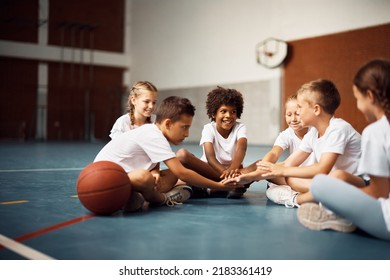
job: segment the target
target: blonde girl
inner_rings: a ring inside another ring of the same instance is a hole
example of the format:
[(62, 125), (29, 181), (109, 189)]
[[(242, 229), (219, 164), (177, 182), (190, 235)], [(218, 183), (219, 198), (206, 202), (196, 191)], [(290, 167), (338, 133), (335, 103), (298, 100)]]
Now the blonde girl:
[(110, 134), (111, 139), (127, 131), (131, 130), (140, 126), (147, 123), (154, 123), (155, 119), (155, 115), (153, 114), (154, 110), (155, 112), (158, 95), (158, 91), (156, 87), (151, 83), (147, 81), (137, 81), (132, 87), (129, 93), (128, 102), (128, 112), (117, 119), (112, 128)]

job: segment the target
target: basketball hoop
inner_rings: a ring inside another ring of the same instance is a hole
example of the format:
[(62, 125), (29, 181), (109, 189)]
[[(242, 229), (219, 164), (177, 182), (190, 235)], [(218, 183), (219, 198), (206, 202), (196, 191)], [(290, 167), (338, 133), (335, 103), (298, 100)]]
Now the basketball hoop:
[(269, 38), (256, 45), (257, 62), (262, 65), (268, 68), (274, 68), (280, 66), (283, 62), (287, 56), (288, 47), (286, 42), (279, 39)]

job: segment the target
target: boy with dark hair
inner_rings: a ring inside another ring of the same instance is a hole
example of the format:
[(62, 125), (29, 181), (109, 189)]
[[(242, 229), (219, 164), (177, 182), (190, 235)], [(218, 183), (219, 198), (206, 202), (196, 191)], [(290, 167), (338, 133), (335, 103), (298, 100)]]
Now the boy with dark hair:
[[(94, 161), (101, 161), (105, 160), (114, 162), (122, 166), (128, 174), (131, 181), (133, 191), (142, 194), (142, 196), (132, 196), (131, 200), (125, 208), (135, 210), (142, 206), (143, 198), (151, 203), (159, 205), (166, 204), (170, 206), (181, 203), (189, 198), (191, 193), (191, 188), (187, 186), (175, 186), (179, 179), (193, 185), (217, 189), (232, 189), (238, 187), (234, 183), (227, 187), (221, 183), (210, 180), (184, 167), (176, 157), (175, 153), (171, 149), (170, 143), (177, 145), (181, 143), (189, 134), (189, 130), (191, 126), (193, 117), (195, 113), (195, 108), (188, 99), (172, 96), (163, 100), (156, 111), (156, 124), (146, 124), (136, 129), (124, 133), (113, 139), (103, 147), (96, 157)], [(161, 171), (157, 168), (159, 162), (164, 162), (168, 169)]]

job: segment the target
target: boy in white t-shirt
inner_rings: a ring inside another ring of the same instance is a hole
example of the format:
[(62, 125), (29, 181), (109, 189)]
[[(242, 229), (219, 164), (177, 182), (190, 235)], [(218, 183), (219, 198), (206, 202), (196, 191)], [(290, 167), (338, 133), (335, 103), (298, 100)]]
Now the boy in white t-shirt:
[[(315, 200), (310, 192), (310, 185), (314, 176), (318, 174), (328, 174), (333, 170), (341, 168), (357, 175), (357, 164), (360, 158), (360, 146), (361, 136), (350, 124), (341, 119), (334, 118), (334, 114), (340, 103), (340, 95), (335, 85), (329, 80), (320, 79), (305, 84), (299, 89), (297, 98), (298, 102), (298, 113), (303, 126), (309, 126), (313, 128), (304, 137), (298, 150), (288, 157), (283, 164), (275, 164), (267, 162), (259, 161), (257, 166), (262, 172), (261, 178), (266, 179), (278, 177), (285, 178), (290, 188), (282, 186), (267, 189), (267, 197), (275, 203), (284, 205), (289, 208), (298, 207), (302, 203)], [(312, 153), (314, 154), (317, 162), (313, 164), (305, 166), (300, 166)], [(356, 182), (361, 186), (365, 186), (365, 181), (360, 178)], [(227, 181), (229, 184), (232, 180)]]
[[(267, 197), (276, 203), (285, 205), (287, 207), (298, 207), (302, 203), (314, 200), (310, 192), (310, 185), (314, 176), (318, 174), (328, 174), (332, 171), (338, 169), (346, 170), (351, 173), (357, 175), (357, 166), (361, 153), (360, 146), (361, 136), (350, 124), (343, 120), (334, 117), (334, 114), (340, 103), (340, 95), (335, 85), (329, 80), (320, 79), (305, 84), (299, 89), (297, 98), (299, 110), (299, 115), (303, 126), (309, 126), (313, 127), (310, 132), (305, 135), (298, 150), (286, 159), (283, 165), (276, 165), (259, 161), (258, 167), (265, 172), (264, 177), (285, 177), (287, 182), (291, 189), (283, 188), (274, 188), (267, 193)], [(317, 162), (308, 166), (299, 166), (312, 153), (314, 154)], [(365, 181), (359, 178), (358, 184), (364, 187)]]
[[(297, 211), (298, 220), (306, 227), (315, 230), (321, 230), (330, 229), (343, 232), (349, 232), (354, 230), (356, 226), (375, 237), (390, 241), (390, 61), (382, 60), (372, 60), (360, 68), (353, 79), (353, 92), (356, 99), (358, 109), (364, 114), (370, 125), (365, 128), (362, 135), (362, 155), (358, 169), (360, 173), (369, 175), (370, 179), (369, 185), (361, 187), (358, 177), (344, 171), (343, 178), (345, 182), (332, 178), (332, 173), (330, 176), (320, 175), (315, 176), (311, 186), (311, 192), (316, 200), (322, 204), (305, 203)], [(335, 212), (329, 212), (327, 208)]]
[[(310, 127), (304, 127), (301, 122), (298, 113), (297, 94), (294, 94), (287, 98), (285, 105), (285, 120), (288, 128), (281, 132), (279, 134), (275, 141), (272, 149), (266, 154), (262, 160), (263, 161), (275, 163), (277, 162), (284, 151), (288, 149), (289, 155), (298, 149), (304, 136), (310, 131)], [(315, 162), (314, 156), (310, 155), (306, 161), (301, 165), (303, 166), (311, 164)]]
[[(93, 161), (112, 161), (122, 166), (129, 176), (133, 190), (140, 193), (150, 203), (159, 205), (166, 204), (171, 206), (175, 204), (181, 203), (190, 197), (191, 188), (187, 186), (175, 186), (179, 179), (195, 186), (204, 187), (215, 189), (228, 190), (240, 187), (234, 184), (226, 186), (220, 182), (216, 182), (208, 179), (184, 167), (177, 158), (175, 154), (172, 150), (170, 144), (178, 145), (189, 135), (189, 131), (195, 111), (194, 107), (188, 99), (173, 96), (165, 99), (160, 105), (156, 112), (156, 120), (155, 124), (145, 124), (136, 129), (129, 131), (117, 136), (104, 146)], [(158, 167), (160, 162), (164, 162), (168, 169), (160, 172)], [(135, 203), (130, 201), (124, 208), (135, 209), (139, 208), (130, 204)]]
[[(285, 120), (288, 128), (281, 132), (276, 139), (272, 148), (260, 161), (276, 163), (284, 152), (287, 148), (290, 155), (298, 149), (303, 138), (310, 129), (309, 127), (303, 127), (298, 114), (297, 95), (293, 94), (285, 101)], [(240, 170), (237, 170), (236, 175), (241, 173), (235, 180), (245, 184), (248, 183), (261, 180), (263, 172), (259, 169), (256, 168), (256, 162)], [(273, 178), (268, 180), (267, 188), (279, 185), (285, 185), (286, 183), (285, 179), (281, 177), (277, 178)], [(315, 158), (312, 153), (301, 165), (302, 166), (309, 165), (315, 163)]]
[[(208, 93), (206, 104), (206, 108), (208, 116), (212, 121), (204, 126), (200, 143), (203, 149), (203, 154), (200, 160), (196, 157), (184, 149), (179, 150), (177, 154), (185, 166), (196, 171), (210, 179), (218, 181), (226, 177), (235, 170), (241, 168), (246, 153), (247, 145), (246, 126), (236, 120), (241, 117), (244, 102), (242, 95), (238, 90), (218, 87)], [(230, 198), (240, 198), (246, 190), (245, 188), (240, 188), (236, 190), (228, 192), (217, 192), (219, 197), (221, 195)], [(217, 193), (209, 189), (208, 193), (212, 195)], [(202, 194), (202, 190), (197, 190), (197, 192)]]

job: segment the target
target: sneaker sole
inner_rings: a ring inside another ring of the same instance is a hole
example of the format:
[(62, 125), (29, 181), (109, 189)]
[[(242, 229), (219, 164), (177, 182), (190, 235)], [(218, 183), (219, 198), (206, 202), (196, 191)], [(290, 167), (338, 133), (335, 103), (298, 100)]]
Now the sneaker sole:
[(346, 224), (342, 224), (336, 221), (315, 222), (311, 221), (310, 220), (303, 217), (301, 217), (300, 212), (306, 211), (308, 210), (302, 210), (302, 208), (298, 208), (297, 212), (297, 216), (300, 223), (307, 228), (318, 231), (325, 230), (333, 230), (335, 231), (348, 233), (356, 230), (356, 226), (352, 224), (348, 225)]

